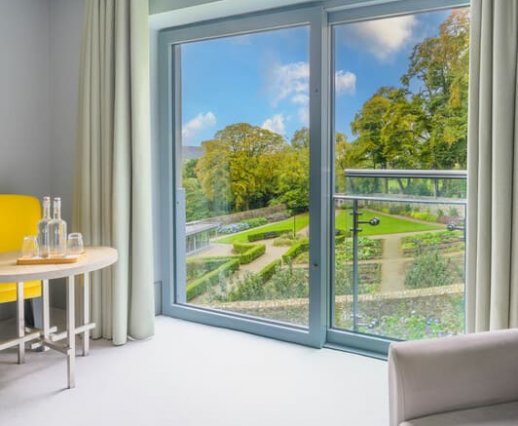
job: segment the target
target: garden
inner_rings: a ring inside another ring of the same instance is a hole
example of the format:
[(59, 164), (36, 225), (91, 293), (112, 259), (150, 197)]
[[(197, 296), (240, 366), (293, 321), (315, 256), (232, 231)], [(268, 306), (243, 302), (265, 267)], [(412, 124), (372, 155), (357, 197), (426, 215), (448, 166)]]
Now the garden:
[[(399, 214), (392, 214), (369, 208), (363, 208), (364, 219), (375, 216), (381, 219), (378, 227), (365, 226), (358, 240), (358, 292), (359, 308), (355, 326), (359, 332), (404, 339), (458, 333), (463, 330), (463, 282), (464, 243), (461, 231), (447, 231), (435, 216), (433, 222)], [(308, 323), (309, 267), (308, 213), (303, 213), (270, 223), (266, 218), (247, 219), (246, 225), (232, 224), (221, 227), (212, 242), (216, 247), (232, 246), (230, 256), (197, 256), (187, 259), (187, 299), (190, 303), (287, 322), (304, 325)], [(335, 327), (349, 329), (353, 326), (352, 305), (353, 283), (353, 245), (350, 231), (351, 223), (350, 209), (341, 207), (336, 210), (334, 285), (335, 305)], [(385, 281), (395, 279), (388, 276), (391, 262), (399, 262), (399, 290), (392, 293), (384, 288)], [(386, 260), (385, 241), (396, 238), (401, 252), (397, 260)]]

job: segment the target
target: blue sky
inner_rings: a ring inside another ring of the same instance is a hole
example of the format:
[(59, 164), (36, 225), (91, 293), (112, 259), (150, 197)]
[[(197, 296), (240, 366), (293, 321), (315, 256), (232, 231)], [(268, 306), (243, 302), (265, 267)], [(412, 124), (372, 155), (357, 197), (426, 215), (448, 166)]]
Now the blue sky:
[[(204, 140), (212, 138), (215, 132), (232, 123), (245, 122), (279, 132), (289, 141), (295, 130), (308, 125), (309, 30), (304, 27), (286, 29), (184, 44), (182, 48), (182, 129), (184, 145), (199, 145)], [(447, 17), (448, 11), (442, 11), (339, 26), (335, 28), (336, 46), (336, 130), (346, 133), (351, 141), (350, 123), (364, 102), (381, 86), (398, 85), (400, 77), (407, 70), (408, 58), (414, 45), (425, 38), (438, 32), (439, 24)]]

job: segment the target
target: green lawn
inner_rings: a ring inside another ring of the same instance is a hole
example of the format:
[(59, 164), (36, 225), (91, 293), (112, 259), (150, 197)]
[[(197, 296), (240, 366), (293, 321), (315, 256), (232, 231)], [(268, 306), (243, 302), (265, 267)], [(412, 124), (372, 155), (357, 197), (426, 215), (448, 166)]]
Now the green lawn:
[(296, 232), (308, 226), (309, 220), (309, 213), (303, 213), (295, 217), (295, 220), (293, 217), (277, 222), (254, 228), (234, 234), (226, 236), (216, 240), (219, 243), (226, 243), (230, 244), (238, 242), (240, 243), (244, 243), (248, 242), (248, 235), (260, 232), (268, 232), (286, 229), (293, 230), (294, 222), (295, 224)]
[[(412, 232), (436, 230), (437, 229), (444, 229), (444, 225), (426, 224), (376, 212), (370, 211), (364, 209), (360, 220), (368, 220), (376, 215), (380, 220), (380, 224), (374, 227), (369, 225), (362, 225), (363, 230), (361, 233), (362, 236)], [(234, 234), (226, 236), (216, 240), (219, 243), (226, 243), (230, 244), (238, 242), (243, 243), (248, 242), (248, 235), (258, 232), (267, 232), (285, 229), (293, 230), (294, 217), (282, 221), (265, 225)], [(352, 218), (349, 210), (337, 210), (336, 225), (337, 229), (349, 230), (352, 225)], [(309, 220), (309, 214), (305, 213), (296, 216), (295, 221), (296, 230), (299, 231), (308, 226)]]
[[(435, 224), (426, 224), (409, 220), (402, 219), (402, 218), (389, 215), (364, 209), (360, 220), (368, 220), (374, 217), (378, 217), (381, 223), (377, 226), (371, 226), (367, 224), (362, 224), (360, 227), (364, 230), (359, 234), (363, 236), (413, 232), (441, 229), (445, 229), (445, 225)], [(350, 214), (350, 210), (338, 210), (336, 217), (336, 228), (344, 230), (349, 230), (352, 226), (352, 217)]]

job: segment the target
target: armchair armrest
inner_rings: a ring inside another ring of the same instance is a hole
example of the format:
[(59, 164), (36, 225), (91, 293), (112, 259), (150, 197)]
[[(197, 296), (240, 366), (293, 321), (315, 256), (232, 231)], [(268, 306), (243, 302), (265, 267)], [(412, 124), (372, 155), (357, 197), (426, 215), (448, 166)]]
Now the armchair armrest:
[(518, 329), (513, 329), (418, 341), (394, 343), (389, 348), (389, 390), (390, 426), (397, 426), (402, 422), (424, 416), (457, 410), (518, 400)]

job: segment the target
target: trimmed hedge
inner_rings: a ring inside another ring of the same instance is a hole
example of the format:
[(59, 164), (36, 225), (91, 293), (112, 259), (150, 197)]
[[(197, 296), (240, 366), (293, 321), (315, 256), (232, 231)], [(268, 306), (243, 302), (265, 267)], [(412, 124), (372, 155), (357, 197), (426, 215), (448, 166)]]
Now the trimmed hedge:
[(284, 263), (288, 263), (290, 262), (301, 253), (309, 250), (309, 241), (308, 239), (304, 239), (295, 243), (282, 255), (282, 259)]
[(228, 272), (232, 272), (236, 271), (239, 267), (240, 262), (238, 258), (229, 258), (229, 260), (221, 265), (219, 267), (188, 284), (186, 290), (186, 297), (188, 302), (195, 297), (198, 296), (207, 291), (208, 287), (216, 284), (219, 280), (220, 274)]
[(283, 229), (279, 230), (276, 230), (251, 234), (248, 235), (248, 241), (250, 242), (254, 242), (259, 240), (275, 238), (283, 234), (294, 232), (290, 229)]
[(251, 262), (264, 254), (266, 250), (265, 244), (253, 244), (233, 243), (233, 250), (238, 256), (241, 265), (246, 264)]
[(195, 258), (191, 258), (187, 260), (186, 264), (187, 268), (186, 273), (188, 282), (201, 277), (206, 274), (217, 268), (223, 264), (229, 261), (233, 257), (215, 257)]
[(281, 266), (281, 259), (277, 259), (267, 265), (260, 271), (256, 274), (250, 276), (241, 282), (239, 286), (231, 291), (228, 295), (228, 301), (257, 300), (263, 300), (266, 296), (264, 284), (278, 271)]
[(268, 220), (265, 218), (267, 217), (256, 217), (258, 218), (253, 218), (244, 220), (239, 223), (244, 223), (248, 225), (251, 229), (252, 228), (264, 225), (268, 223)]
[(264, 267), (258, 274), (261, 278), (263, 283), (267, 282), (275, 273), (281, 266), (282, 262), (281, 263), (281, 259), (276, 259)]

